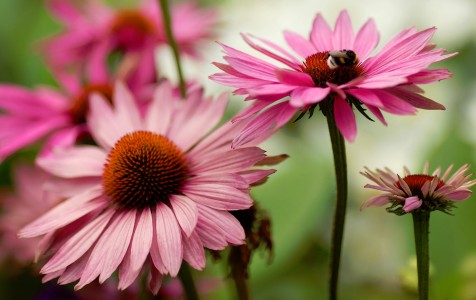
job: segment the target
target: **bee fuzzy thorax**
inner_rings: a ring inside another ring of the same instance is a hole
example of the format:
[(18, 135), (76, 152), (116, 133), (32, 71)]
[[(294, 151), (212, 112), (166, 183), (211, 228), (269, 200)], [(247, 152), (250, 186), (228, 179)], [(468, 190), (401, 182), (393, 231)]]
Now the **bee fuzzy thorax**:
[(350, 66), (354, 65), (358, 62), (358, 58), (355, 52), (351, 50), (341, 50), (337, 51), (330, 51), (328, 55), (327, 63), (329, 67), (329, 68), (334, 69), (340, 66)]

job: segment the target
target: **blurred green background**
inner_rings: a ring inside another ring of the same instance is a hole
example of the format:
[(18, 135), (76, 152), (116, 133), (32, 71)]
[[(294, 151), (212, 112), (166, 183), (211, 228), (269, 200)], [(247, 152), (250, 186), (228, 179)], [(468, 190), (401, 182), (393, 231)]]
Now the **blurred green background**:
[[(358, 117), (358, 135), (354, 144), (347, 144), (349, 187), (349, 203), (341, 272), (341, 299), (416, 299), (415, 291), (416, 279), (411, 218), (407, 216), (398, 217), (387, 213), (383, 208), (370, 208), (359, 212), (360, 203), (376, 193), (362, 188), (368, 182), (359, 173), (365, 165), (372, 169), (387, 166), (400, 173), (404, 164), (415, 172), (420, 172), (425, 161), (430, 161), (430, 168), (446, 167), (453, 163), (458, 167), (466, 162), (475, 165), (476, 121), (476, 0), (441, 1), (437, 0), (411, 1), (370, 0), (366, 1), (259, 0), (206, 0), (204, 4), (217, 7), (221, 19), (218, 40), (249, 53), (253, 52), (239, 37), (239, 32), (252, 33), (283, 45), (282, 31), (287, 28), (307, 36), (316, 13), (321, 12), (331, 25), (341, 9), (348, 9), (356, 31), (369, 18), (374, 18), (381, 34), (380, 49), (394, 34), (415, 24), (420, 29), (436, 26), (438, 30), (432, 41), (450, 52), (459, 52), (458, 56), (442, 62), (435, 67), (447, 68), (454, 73), (454, 78), (424, 87), (427, 96), (445, 105), (447, 111), (421, 111), (415, 116), (393, 116), (385, 114), (389, 127)], [(291, 158), (278, 166), (278, 172), (264, 185), (253, 190), (254, 198), (271, 214), (274, 243), (274, 258), (272, 264), (267, 264), (267, 256), (259, 253), (254, 254), (250, 275), (252, 299), (326, 299), (328, 253), (335, 192), (332, 158), (326, 124), (322, 116), (317, 114), (311, 119), (289, 124), (262, 147), (270, 154), (288, 153)], [(432, 299), (476, 299), (476, 197), (459, 204), (452, 217), (436, 211), (431, 217), (430, 256), (432, 266), (431, 291)], [(60, 27), (48, 14), (42, 1), (20, 0), (1, 0), (0, 5), (0, 81), (32, 87), (39, 85), (56, 85), (35, 49), (38, 41), (58, 31)], [(0, 299), (34, 299), (41, 288), (40, 278), (29, 270), (17, 270), (4, 266), (0, 271)], [(231, 89), (215, 84), (206, 78), (218, 70), (211, 65), (211, 61), (223, 61), (219, 46), (211, 41), (203, 46), (203, 59), (200, 63), (185, 59), (185, 75), (204, 83), (210, 95), (225, 91), (231, 94)], [(234, 299), (233, 284), (227, 281), (203, 299)], [(8, 187), (12, 160), (30, 158), (29, 152), (22, 152), (0, 166), (1, 184)], [(161, 50), (157, 56), (167, 75), (175, 77), (169, 51)], [(226, 276), (226, 266), (210, 261), (208, 270), (195, 276)], [(242, 99), (232, 96), (229, 115), (243, 106)], [(108, 1), (116, 6), (135, 2), (131, 0)]]

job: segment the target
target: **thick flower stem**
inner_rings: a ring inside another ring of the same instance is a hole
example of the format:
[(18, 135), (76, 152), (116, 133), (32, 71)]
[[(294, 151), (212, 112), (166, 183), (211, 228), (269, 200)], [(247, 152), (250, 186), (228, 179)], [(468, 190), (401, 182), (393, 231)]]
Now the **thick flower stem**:
[(194, 281), (191, 273), (189, 265), (185, 263), (182, 263), (182, 265), (178, 274), (184, 288), (187, 300), (197, 300), (199, 299), (197, 290), (196, 289)]
[(246, 244), (244, 245), (231, 247), (229, 256), (229, 260), (231, 268), (231, 275), (235, 284), (236, 291), (237, 293), (238, 299), (243, 300), (250, 300), (248, 285), (247, 280), (247, 265), (243, 263), (243, 258), (242, 260), (243, 255), (242, 250), (244, 249), (248, 249)]
[(181, 66), (180, 59), (180, 55), (178, 46), (173, 35), (172, 27), (172, 23), (170, 15), (170, 10), (168, 4), (168, 0), (159, 0), (163, 19), (163, 22), (168, 42), (172, 50), (175, 60), (176, 68), (179, 81), (179, 87), (182, 99), (186, 96), (186, 87)]
[(414, 230), (415, 241), (417, 261), (418, 280), (419, 300), (429, 300), (429, 225), (430, 211), (417, 211), (412, 213)]
[(344, 228), (347, 200), (347, 170), (344, 138), (336, 126), (333, 112), (331, 108), (332, 101), (327, 100), (329, 103), (324, 107), (327, 120), (333, 153), (336, 178), (337, 199), (335, 209), (333, 227), (331, 244), (330, 263), (329, 299), (333, 300), (337, 299), (338, 280)]

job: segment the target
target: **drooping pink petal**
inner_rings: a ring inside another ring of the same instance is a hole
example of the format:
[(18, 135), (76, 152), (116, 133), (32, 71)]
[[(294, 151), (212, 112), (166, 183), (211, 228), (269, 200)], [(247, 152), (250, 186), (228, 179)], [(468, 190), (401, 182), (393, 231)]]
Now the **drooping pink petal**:
[(315, 104), (327, 97), (330, 91), (329, 87), (324, 88), (316, 87), (309, 88), (305, 87), (300, 87), (293, 90), (291, 94), (289, 103), (294, 107), (303, 107), (310, 104)]
[(150, 252), (152, 241), (153, 230), (152, 215), (149, 208), (144, 208), (142, 211), (138, 213), (136, 224), (133, 234), (132, 241), (129, 249), (119, 269), (119, 279), (118, 288), (123, 290), (132, 284), (140, 272), (146, 259)]
[(404, 86), (399, 86), (401, 87), (396, 87), (388, 89), (387, 91), (415, 107), (418, 108), (430, 110), (445, 110), (445, 107), (443, 105), (423, 96), (413, 92)]
[(344, 138), (350, 142), (353, 142), (357, 134), (357, 130), (355, 116), (350, 105), (342, 98), (336, 95), (334, 102), (334, 114), (336, 125), (337, 127), (344, 137)]
[(366, 208), (370, 206), (382, 206), (390, 202), (387, 195), (383, 194), (381, 194), (372, 197), (366, 200), (360, 207), (360, 209), (361, 211)]
[(237, 189), (229, 186), (216, 184), (203, 184), (201, 185), (193, 185), (184, 187), (182, 192), (194, 201), (194, 202), (214, 208), (218, 210), (236, 210), (249, 208), (252, 204), (252, 200), (248, 192), (244, 193)]
[(101, 196), (102, 192), (102, 186), (98, 186), (93, 188), (64, 201), (33, 222), (24, 227), (19, 233), (19, 237), (32, 237), (48, 233), (49, 232), (61, 227), (74, 221), (105, 204), (105, 200), (101, 199), (93, 200)]
[(170, 195), (170, 203), (176, 218), (180, 226), (187, 237), (191, 235), (197, 223), (198, 219), (198, 212), (197, 208), (195, 204), (192, 200), (187, 197), (180, 195)]
[(221, 232), (225, 238), (227, 242), (232, 244), (239, 245), (244, 243), (245, 236), (243, 228), (237, 219), (230, 213), (226, 211), (218, 211), (203, 205), (197, 204), (199, 211), (199, 219), (198, 224), (207, 224)]
[(345, 92), (355, 97), (363, 103), (367, 105), (375, 106), (378, 107), (382, 107), (383, 105), (380, 99), (375, 94), (372, 90), (366, 89), (349, 89)]
[(64, 269), (81, 258), (92, 246), (100, 236), (114, 214), (114, 210), (108, 210), (97, 217), (91, 222), (84, 227), (68, 240), (42, 268), (40, 272), (44, 274), (58, 271)]
[(156, 208), (156, 227), (158, 247), (162, 261), (172, 277), (177, 275), (181, 265), (183, 257), (183, 250), (181, 234), (179, 225), (172, 210), (164, 204), (159, 204)]
[(162, 280), (163, 278), (161, 274), (157, 269), (152, 266), (151, 269), (149, 276), (148, 283), (148, 289), (155, 295), (157, 295), (159, 291), (162, 284)]
[(192, 267), (198, 270), (202, 270), (205, 266), (206, 260), (204, 248), (201, 240), (198, 234), (194, 231), (189, 237), (183, 236), (184, 258)]
[(418, 208), (421, 206), (423, 202), (417, 197), (419, 196), (413, 196), (405, 199), (405, 203), (403, 207), (403, 210), (408, 213), (409, 212)]
[(465, 189), (458, 189), (453, 192), (447, 193), (445, 194), (445, 198), (449, 200), (456, 201), (463, 201), (467, 199), (471, 196), (472, 192), (471, 190)]
[(88, 262), (81, 276), (81, 278), (75, 288), (81, 288), (92, 281), (99, 275), (99, 282), (102, 283), (112, 275), (122, 261), (131, 242), (136, 216), (136, 211), (132, 210), (132, 211), (117, 213), (111, 223), (100, 237), (91, 254)]
[(314, 87), (315, 85), (311, 77), (307, 74), (302, 72), (284, 69), (276, 69), (275, 71), (277, 79), (282, 83), (287, 84), (293, 86), (305, 86)]

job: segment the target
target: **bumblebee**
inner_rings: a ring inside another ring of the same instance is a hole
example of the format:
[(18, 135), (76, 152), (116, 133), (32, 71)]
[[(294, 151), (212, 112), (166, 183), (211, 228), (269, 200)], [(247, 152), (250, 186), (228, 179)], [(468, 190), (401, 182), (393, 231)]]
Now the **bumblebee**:
[(358, 61), (358, 59), (357, 55), (354, 51), (350, 50), (340, 50), (338, 51), (330, 51), (328, 56), (327, 63), (330, 69), (334, 69), (338, 67), (345, 66), (351, 66), (355, 65)]

